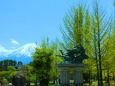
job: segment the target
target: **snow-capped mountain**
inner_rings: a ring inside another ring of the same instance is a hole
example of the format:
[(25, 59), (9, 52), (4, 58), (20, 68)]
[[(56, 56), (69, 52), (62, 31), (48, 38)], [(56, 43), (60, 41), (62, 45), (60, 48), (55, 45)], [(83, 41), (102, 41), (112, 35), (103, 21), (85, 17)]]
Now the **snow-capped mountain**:
[(35, 51), (36, 45), (35, 43), (28, 43), (30, 44), (26, 44), (21, 47), (18, 48), (13, 50), (8, 50), (1, 46), (0, 47), (0, 60), (9, 59), (16, 60), (17, 61), (21, 61), (25, 64), (30, 62), (31, 60), (32, 62), (32, 55)]
[(18, 57), (22, 56), (26, 56), (31, 57), (31, 56), (34, 52), (35, 50), (36, 44), (32, 43), (28, 44), (27, 44), (17, 49), (13, 50), (10, 54), (12, 55), (16, 55)]

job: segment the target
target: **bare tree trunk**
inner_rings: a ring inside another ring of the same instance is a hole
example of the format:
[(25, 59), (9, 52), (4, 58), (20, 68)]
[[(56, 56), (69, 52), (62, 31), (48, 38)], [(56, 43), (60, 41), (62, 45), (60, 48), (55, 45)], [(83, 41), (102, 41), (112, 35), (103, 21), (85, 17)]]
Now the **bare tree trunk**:
[(100, 35), (100, 25), (99, 16), (98, 18), (99, 15), (98, 10), (97, 8), (97, 14), (98, 16), (96, 17), (97, 19), (97, 23), (98, 35), (98, 51), (99, 63), (99, 76), (100, 82), (100, 86), (104, 86), (103, 85), (102, 72), (102, 64), (101, 61), (102, 63), (101, 59), (101, 55), (100, 42), (101, 44)]
[(98, 86), (100, 85), (99, 80), (99, 71), (98, 60), (96, 58), (96, 64), (97, 72), (97, 76)]
[(100, 82), (100, 86), (104, 86), (103, 85), (102, 72), (102, 68), (101, 57), (100, 44), (100, 29), (98, 24), (98, 51), (99, 63), (99, 76)]
[(109, 77), (110, 79), (109, 74), (109, 68), (107, 71), (107, 82), (108, 86), (110, 86), (110, 82)]
[(92, 72), (93, 71), (89, 70), (89, 86), (93, 85), (92, 84)]
[(97, 53), (96, 40), (97, 42), (96, 37), (96, 30), (94, 28), (94, 45), (95, 57), (96, 63), (97, 75), (98, 86), (99, 86), (99, 66), (98, 62)]
[(113, 80), (115, 84), (115, 74), (113, 70)]

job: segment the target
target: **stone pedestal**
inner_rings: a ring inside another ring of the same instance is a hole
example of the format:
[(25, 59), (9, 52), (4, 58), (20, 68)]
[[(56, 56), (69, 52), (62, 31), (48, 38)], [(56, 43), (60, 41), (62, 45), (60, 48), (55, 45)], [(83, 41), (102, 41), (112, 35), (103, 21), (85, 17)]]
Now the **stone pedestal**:
[(79, 67), (77, 68), (78, 67), (74, 68), (74, 86), (83, 86), (83, 67)]
[(74, 79), (74, 85), (72, 86), (83, 86), (83, 68), (87, 65), (85, 64), (81, 64), (83, 63), (79, 64), (58, 64), (58, 68), (60, 69), (60, 82), (58, 86), (70, 86), (69, 80), (70, 81), (68, 72), (71, 67), (74, 72), (74, 77), (73, 75)]
[(68, 69), (67, 67), (61, 67), (60, 70), (60, 82), (61, 86), (68, 86), (69, 84)]

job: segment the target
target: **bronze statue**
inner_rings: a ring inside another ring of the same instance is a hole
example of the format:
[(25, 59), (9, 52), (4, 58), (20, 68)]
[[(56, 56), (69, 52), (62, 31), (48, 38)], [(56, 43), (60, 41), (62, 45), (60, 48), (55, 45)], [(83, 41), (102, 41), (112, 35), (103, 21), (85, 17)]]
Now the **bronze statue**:
[(67, 49), (67, 53), (65, 55), (62, 50), (60, 50), (62, 55), (60, 56), (63, 57), (64, 57), (64, 62), (71, 63), (82, 63), (83, 60), (88, 58), (88, 57), (85, 53), (85, 49), (83, 48), (81, 44), (77, 45), (79, 46), (72, 48), (74, 49)]

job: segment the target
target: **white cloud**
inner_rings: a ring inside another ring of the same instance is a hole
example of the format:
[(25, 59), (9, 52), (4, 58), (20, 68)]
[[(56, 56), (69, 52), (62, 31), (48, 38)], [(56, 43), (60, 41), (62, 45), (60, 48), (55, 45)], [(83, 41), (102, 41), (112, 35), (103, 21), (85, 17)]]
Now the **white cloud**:
[(3, 51), (7, 51), (1, 44), (0, 47), (0, 52)]
[(10, 39), (11, 43), (11, 44), (15, 45), (19, 45), (19, 42), (13, 39)]

